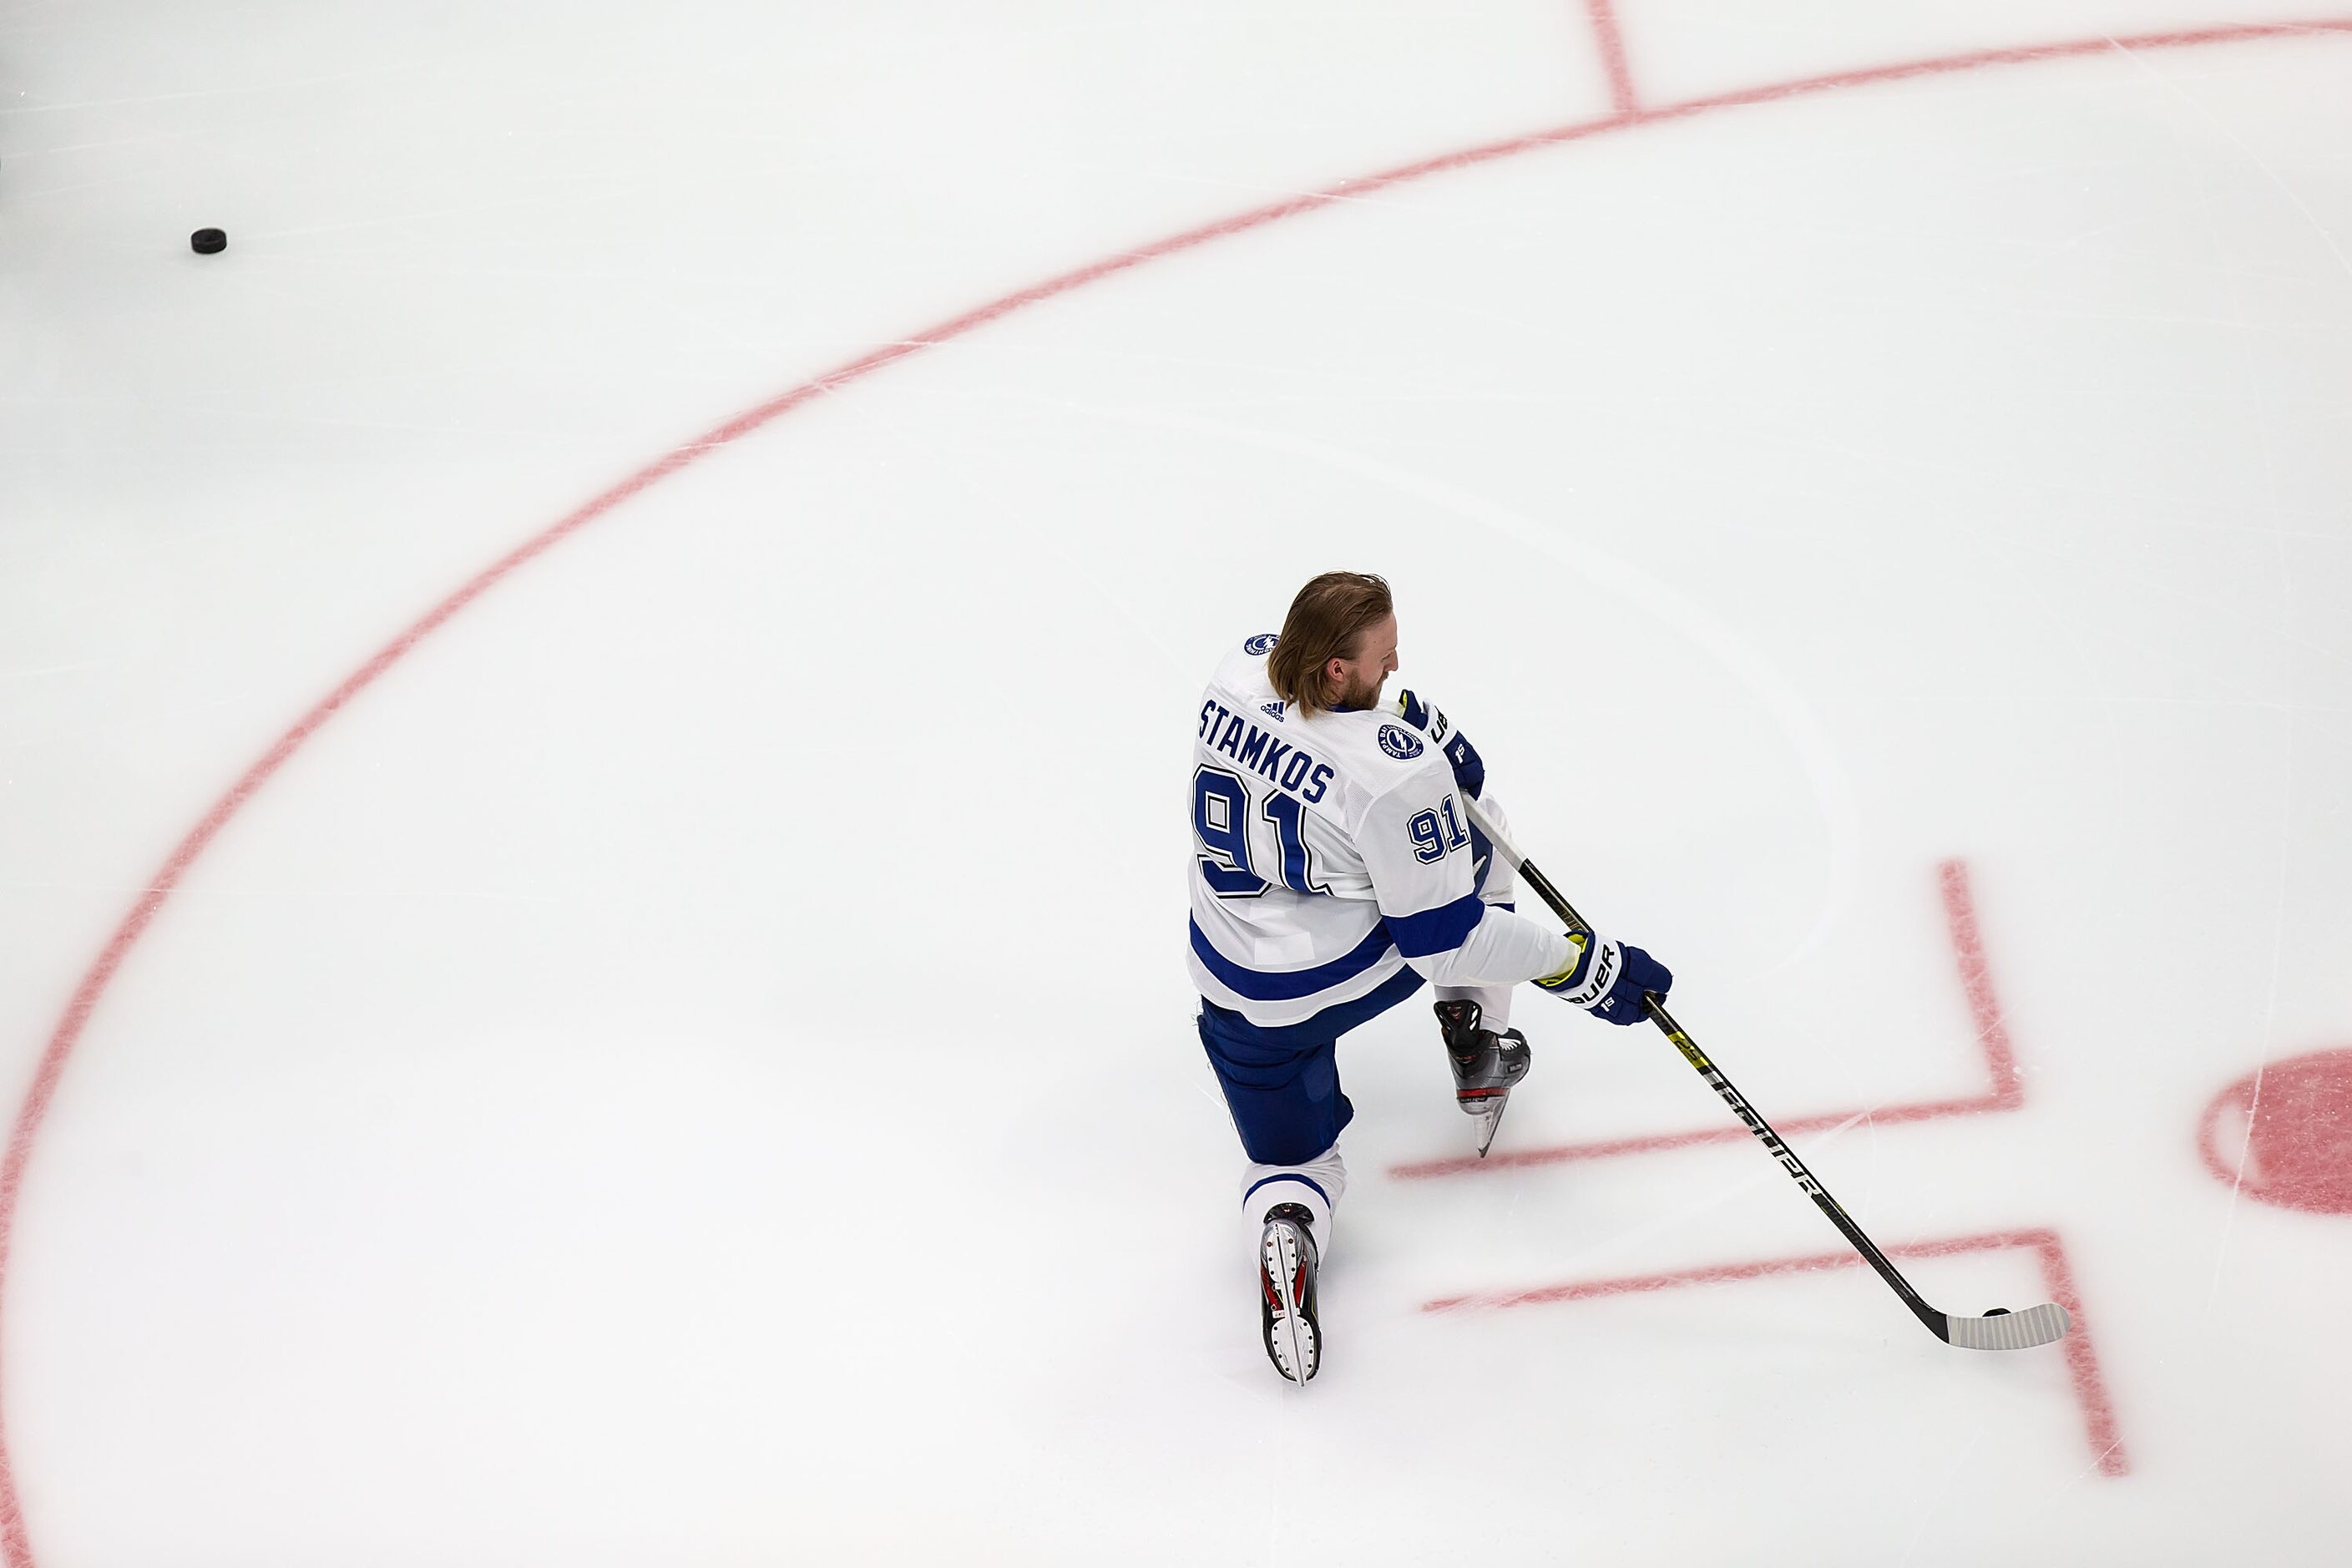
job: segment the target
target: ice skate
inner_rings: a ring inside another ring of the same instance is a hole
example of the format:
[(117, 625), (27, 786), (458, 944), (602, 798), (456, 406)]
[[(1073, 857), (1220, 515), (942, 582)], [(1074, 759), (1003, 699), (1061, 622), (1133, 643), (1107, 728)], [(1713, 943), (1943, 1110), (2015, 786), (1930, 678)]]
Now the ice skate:
[(1312, 1215), (1301, 1204), (1281, 1204), (1266, 1212), (1261, 1242), (1260, 1272), (1263, 1338), (1269, 1359), (1284, 1378), (1302, 1385), (1314, 1377), (1319, 1364), (1320, 1338), (1316, 1308), (1318, 1247), (1312, 1233)]
[(1492, 1143), (1512, 1089), (1528, 1072), (1532, 1057), (1527, 1039), (1515, 1028), (1498, 1034), (1480, 1026), (1482, 1012), (1477, 1002), (1464, 998), (1437, 1002), (1434, 1010), (1440, 1022), (1456, 1086), (1457, 1105), (1476, 1121), (1477, 1152), (1483, 1159)]

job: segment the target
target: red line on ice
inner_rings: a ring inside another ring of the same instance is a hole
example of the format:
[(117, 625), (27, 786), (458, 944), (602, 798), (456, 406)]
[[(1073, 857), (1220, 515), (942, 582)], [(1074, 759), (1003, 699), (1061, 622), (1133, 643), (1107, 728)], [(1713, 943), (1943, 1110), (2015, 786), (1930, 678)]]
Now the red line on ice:
[[(177, 845), (108, 940), (53, 1030), (15, 1118), (5, 1160), (0, 1160), (0, 1304), (5, 1304), (15, 1220), (33, 1146), (68, 1060), (114, 975), (171, 893), (224, 826), (317, 730), (433, 631), (519, 567), (644, 489), (821, 395), (858, 379), (915, 352), (953, 340), (1013, 311), (1155, 259), (1424, 176), (1662, 121), (1838, 89), (2098, 53), (2218, 45), (2271, 37), (2352, 33), (2352, 17), (2096, 38), (1983, 51), (1790, 80), (1587, 121), (1431, 157), (1213, 222), (1041, 282), (863, 356), (784, 392), (674, 448), (537, 533), (472, 578), (390, 642), (304, 715), (213, 805)], [(17, 1568), (31, 1568), (35, 1563), (0, 1399), (0, 1549)]]
[[(1943, 1239), (1885, 1247), (1890, 1258), (1929, 1258), (2028, 1247), (2036, 1252), (2048, 1297), (2068, 1311), (2074, 1325), (2063, 1342), (2070, 1383), (2083, 1414), (2085, 1436), (2099, 1470), (2109, 1478), (2128, 1473), (2128, 1459), (2063, 1242), (2053, 1230), (2035, 1228)], [(1422, 1310), (1432, 1313), (1551, 1304), (1855, 1267), (1864, 1260), (1849, 1248), (1837, 1252), (1715, 1266), (1623, 1278), (1570, 1282), (1523, 1289), (1444, 1298), (1425, 1302)]]
[(1610, 84), (1613, 107), (1622, 116), (1637, 113), (1639, 107), (1622, 35), (1614, 13), (1612, 0), (1586, 0), (1589, 16)]
[(1992, 1088), (1990, 1098), (2000, 1110), (2015, 1110), (2023, 1105), (2023, 1089), (2008, 1031), (1993, 988), (1979, 931), (1966, 863), (1955, 858), (1940, 864), (1939, 878), (1948, 930), (1959, 961), (1960, 973), (1976, 1025), (1978, 1043), (1984, 1053)]
[[(1878, 1126), (2013, 1110), (2023, 1106), (2023, 1090), (2010, 1038), (1992, 985), (1978, 928), (1966, 861), (1955, 858), (1939, 863), (1938, 878), (1948, 930), (1990, 1081), (1988, 1091), (1979, 1095), (1815, 1114), (1773, 1122), (1775, 1131), (1788, 1137), (1834, 1129), (1858, 1118)], [(1727, 1119), (1716, 1124), (1687, 1131), (1622, 1138), (1401, 1164), (1391, 1168), (1391, 1175), (1403, 1180), (1464, 1174), (1663, 1152), (1702, 1144), (1744, 1141), (1752, 1135), (1744, 1124)]]

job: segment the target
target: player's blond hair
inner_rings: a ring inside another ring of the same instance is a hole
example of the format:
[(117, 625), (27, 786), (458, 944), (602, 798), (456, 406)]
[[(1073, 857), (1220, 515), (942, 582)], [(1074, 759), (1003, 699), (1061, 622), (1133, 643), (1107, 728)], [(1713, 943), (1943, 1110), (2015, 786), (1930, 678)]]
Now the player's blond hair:
[(1332, 696), (1325, 668), (1332, 658), (1352, 658), (1356, 644), (1364, 630), (1392, 613), (1391, 590), (1383, 579), (1374, 574), (1340, 571), (1323, 574), (1310, 580), (1294, 598), (1268, 662), (1268, 676), (1277, 694), (1304, 717), (1328, 709)]

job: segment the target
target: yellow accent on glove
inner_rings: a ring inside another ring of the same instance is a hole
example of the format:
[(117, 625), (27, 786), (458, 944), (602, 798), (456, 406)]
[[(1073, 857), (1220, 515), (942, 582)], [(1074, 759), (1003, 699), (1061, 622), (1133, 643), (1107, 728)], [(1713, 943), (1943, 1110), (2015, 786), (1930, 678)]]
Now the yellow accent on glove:
[(1537, 978), (1533, 983), (1539, 986), (1556, 989), (1567, 984), (1583, 960), (1590, 940), (1588, 933), (1570, 931), (1564, 933), (1571, 945), (1571, 957), (1567, 965), (1556, 973)]

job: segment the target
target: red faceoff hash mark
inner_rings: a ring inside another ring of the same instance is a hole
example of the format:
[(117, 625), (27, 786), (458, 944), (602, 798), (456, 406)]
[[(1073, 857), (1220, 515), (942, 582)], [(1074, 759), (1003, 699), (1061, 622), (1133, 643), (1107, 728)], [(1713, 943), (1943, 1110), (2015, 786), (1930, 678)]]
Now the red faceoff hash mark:
[[(1882, 1249), (1895, 1258), (1931, 1258), (2027, 1247), (2036, 1252), (2049, 1299), (2066, 1310), (2074, 1325), (2063, 1341), (2072, 1387), (2083, 1416), (2085, 1438), (2100, 1473), (2112, 1479), (2127, 1474), (2129, 1466), (2113, 1405), (2097, 1363), (2090, 1321), (2084, 1312), (2061, 1238), (2049, 1228), (2035, 1228), (1889, 1246)], [(1849, 1268), (1864, 1262), (1858, 1252), (1847, 1251), (1722, 1265), (1624, 1278), (1563, 1283), (1536, 1288), (1443, 1298), (1423, 1303), (1423, 1312), (1444, 1313), (1552, 1304)]]

